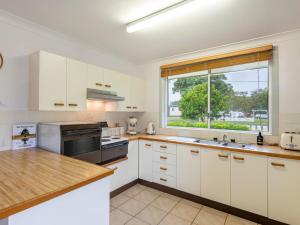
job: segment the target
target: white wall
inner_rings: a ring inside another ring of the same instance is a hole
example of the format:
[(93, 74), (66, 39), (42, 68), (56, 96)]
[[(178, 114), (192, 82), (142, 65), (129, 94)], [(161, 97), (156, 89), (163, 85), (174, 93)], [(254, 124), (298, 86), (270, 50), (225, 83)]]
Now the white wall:
[[(277, 143), (279, 134), (285, 131), (300, 131), (300, 103), (299, 99), (300, 93), (300, 31), (291, 32), (262, 38), (229, 45), (192, 53), (185, 54), (164, 59), (153, 62), (140, 66), (141, 72), (147, 80), (147, 113), (143, 115), (143, 122), (154, 121), (157, 127), (160, 127), (159, 118), (160, 90), (159, 86), (160, 78), (160, 66), (166, 64), (205, 56), (254, 47), (267, 44), (273, 44), (275, 48), (273, 71), (272, 77), (274, 86), (272, 90), (272, 94), (275, 100), (273, 105), (274, 123), (274, 135), (266, 136), (266, 141), (270, 143)], [(177, 135), (210, 138), (217, 136), (220, 138), (225, 132), (202, 130), (193, 131), (185, 129), (172, 129), (158, 128), (158, 133)], [(256, 135), (251, 135), (247, 134), (226, 132), (231, 136), (242, 142), (256, 142)]]
[(77, 120), (84, 121), (94, 121), (107, 120), (110, 122), (124, 122), (132, 114), (126, 113), (80, 112), (82, 113), (58, 112), (32, 112), (28, 111), (28, 95), (29, 55), (32, 53), (42, 49), (51, 52), (78, 59), (86, 62), (122, 72), (131, 75), (138, 75), (137, 67), (131, 63), (113, 56), (106, 53), (100, 53), (94, 50), (90, 46), (85, 46), (60, 34), (6, 13), (0, 10), (0, 28), (1, 32), (0, 39), (0, 51), (4, 57), (4, 66), (0, 71), (0, 149), (9, 149), (11, 140), (12, 124), (22, 122), (59, 121), (73, 121)]

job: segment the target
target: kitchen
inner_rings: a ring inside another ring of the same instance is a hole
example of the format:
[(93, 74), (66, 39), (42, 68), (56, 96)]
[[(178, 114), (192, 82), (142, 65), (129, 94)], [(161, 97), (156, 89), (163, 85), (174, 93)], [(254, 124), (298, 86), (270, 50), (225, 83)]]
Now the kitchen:
[[(51, 220), (52, 224), (79, 224), (87, 218), (94, 218), (89, 224), (144, 224), (300, 224), (298, 201), (300, 182), (298, 177), (300, 152), (285, 149), (297, 149), (300, 120), (298, 64), (300, 43), (299, 2), (257, 1), (215, 0), (190, 9), (188, 14), (179, 15), (134, 32), (137, 22), (144, 22), (145, 16), (175, 9), (183, 10), (188, 1), (128, 1), (126, 5), (116, 1), (109, 3), (93, 0), (89, 4), (79, 1), (71, 7), (69, 1), (61, 1), (59, 6), (47, 1), (43, 4), (32, 1), (23, 2), (2, 0), (0, 18), (1, 35), (0, 40), (1, 65), (0, 74), (0, 159), (5, 166), (1, 166), (1, 199), (7, 200), (0, 203), (0, 224), (41, 224), (33, 212), (46, 212), (48, 205), (56, 201), (56, 209), (71, 208)], [(60, 133), (56, 136), (52, 132), (45, 139), (50, 142), (51, 148), (40, 143), (49, 130), (41, 131), (42, 124), (50, 124), (59, 128), (74, 124), (74, 120), (79, 125), (100, 124), (102, 134), (87, 138), (90, 148), (105, 149), (115, 143), (127, 143), (128, 151), (115, 151), (115, 159), (105, 158), (102, 163), (101, 153), (87, 158), (100, 166), (79, 161), (82, 177), (78, 177), (69, 158), (73, 150), (88, 151), (86, 147), (82, 148), (79, 141), (70, 148), (65, 146), (67, 157), (55, 154), (47, 156), (35, 149), (13, 150), (13, 126), (31, 124), (37, 125), (36, 147), (56, 152), (52, 148), (62, 150)], [(9, 178), (16, 181), (41, 175), (38, 183), (43, 184), (46, 175), (33, 168), (45, 168), (34, 159), (45, 157), (50, 157), (52, 162), (44, 166), (58, 172), (41, 193), (30, 185), (20, 189), (12, 189), (20, 198), (13, 201), (2, 188), (14, 184)], [(84, 188), (91, 188), (104, 200), (96, 201), (86, 193)], [(35, 203), (20, 207), (27, 199), (31, 191), (37, 194)], [(63, 173), (64, 168), (69, 176), (64, 178), (66, 186), (55, 186)], [(90, 198), (83, 210), (71, 202), (81, 201)], [(89, 180), (88, 184), (79, 187), (75, 178)], [(101, 213), (106, 220), (100, 221), (93, 208)], [(40, 197), (54, 191), (56, 195), (45, 199)], [(57, 167), (57, 162), (61, 160), (68, 166)], [(94, 173), (85, 178), (90, 165)], [(200, 94), (196, 100), (190, 101), (191, 97), (195, 93)], [(103, 186), (99, 194), (93, 184)], [(37, 167), (22, 167), (28, 162)], [(105, 142), (105, 136), (112, 136), (112, 140)], [(195, 111), (194, 104), (203, 109)], [(192, 86), (184, 86), (193, 79)], [(101, 25), (95, 30), (95, 21)], [(15, 157), (25, 159), (24, 164)], [(112, 198), (108, 201), (109, 191)], [(203, 29), (191, 29), (197, 26)]]

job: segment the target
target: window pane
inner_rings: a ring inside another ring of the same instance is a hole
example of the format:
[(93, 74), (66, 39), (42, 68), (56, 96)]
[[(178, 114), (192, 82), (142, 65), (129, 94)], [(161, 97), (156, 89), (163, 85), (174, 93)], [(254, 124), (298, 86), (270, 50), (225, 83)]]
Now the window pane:
[(168, 79), (168, 108), (167, 125), (174, 127), (184, 127), (207, 128), (208, 126), (208, 85), (208, 78), (207, 71), (203, 72), (193, 73), (192, 76), (183, 75), (171, 78)]
[(211, 128), (233, 130), (258, 131), (269, 131), (269, 119), (268, 98), (269, 100), (268, 92), (268, 68), (264, 67), (261, 68), (241, 70), (230, 72), (224, 72), (211, 75)]

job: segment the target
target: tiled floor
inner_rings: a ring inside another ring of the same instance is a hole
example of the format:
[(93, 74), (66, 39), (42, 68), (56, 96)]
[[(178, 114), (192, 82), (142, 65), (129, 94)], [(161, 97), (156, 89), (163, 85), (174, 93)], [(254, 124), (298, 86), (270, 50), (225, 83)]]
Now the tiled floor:
[(113, 198), (111, 201), (110, 225), (168, 225), (256, 225), (258, 224), (228, 214), (181, 198), (168, 194), (137, 184), (124, 192)]

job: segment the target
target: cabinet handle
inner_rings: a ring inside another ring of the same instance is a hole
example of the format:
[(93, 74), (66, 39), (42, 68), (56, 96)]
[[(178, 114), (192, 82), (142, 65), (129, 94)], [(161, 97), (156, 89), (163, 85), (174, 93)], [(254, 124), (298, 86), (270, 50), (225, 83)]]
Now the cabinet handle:
[(230, 156), (222, 154), (218, 154), (218, 157), (223, 158), (228, 158)]
[(167, 168), (163, 167), (160, 167), (160, 170), (167, 171)]
[(133, 108), (130, 106), (125, 107), (128, 109), (129, 109)]
[(167, 146), (160, 146), (160, 148), (167, 149)]
[(54, 103), (54, 106), (64, 106), (64, 103)]
[(242, 161), (246, 160), (242, 157), (238, 157), (234, 156), (233, 159), (241, 161)]
[(199, 151), (197, 150), (190, 150), (191, 153), (199, 154)]
[(272, 162), (271, 164), (272, 166), (281, 167), (285, 167), (285, 164)]
[(115, 168), (110, 169), (114, 171), (118, 170), (118, 167), (113, 167)]
[(103, 86), (103, 84), (101, 83), (95, 83), (96, 86)]
[(138, 107), (134, 106), (135, 107), (131, 107), (134, 109), (138, 109)]
[(162, 159), (166, 160), (168, 158), (164, 156), (160, 156), (160, 159)]
[(153, 146), (150, 144), (145, 144), (145, 146), (149, 147)]
[(70, 103), (72, 104), (67, 104), (71, 107), (77, 107), (78, 105), (79, 104), (74, 104)]
[(167, 182), (167, 179), (163, 178), (160, 178), (161, 181)]
[(105, 87), (110, 88), (113, 86), (111, 85), (105, 85)]

